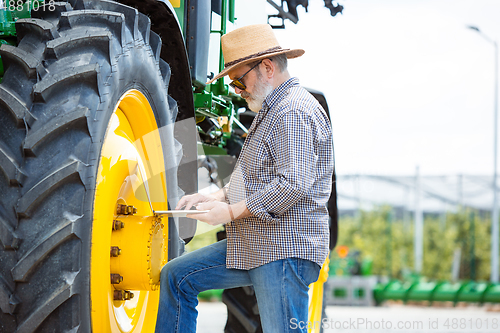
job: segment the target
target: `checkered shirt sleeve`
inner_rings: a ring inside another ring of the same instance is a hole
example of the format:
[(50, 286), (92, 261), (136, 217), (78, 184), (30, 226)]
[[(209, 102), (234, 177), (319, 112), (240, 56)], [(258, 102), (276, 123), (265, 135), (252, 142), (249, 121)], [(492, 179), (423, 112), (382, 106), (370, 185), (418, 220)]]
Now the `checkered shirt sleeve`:
[(227, 268), (251, 269), (275, 260), (292, 257), (307, 259), (322, 265), (328, 254), (329, 233), (327, 203), (330, 195), (333, 166), (333, 150), (331, 124), (325, 112), (313, 96), (300, 86), (297, 79), (292, 78), (274, 90), (266, 99), (251, 127), (230, 181), (228, 196), (230, 204), (246, 199), (246, 206), (254, 216), (230, 222), (227, 226), (228, 245)]

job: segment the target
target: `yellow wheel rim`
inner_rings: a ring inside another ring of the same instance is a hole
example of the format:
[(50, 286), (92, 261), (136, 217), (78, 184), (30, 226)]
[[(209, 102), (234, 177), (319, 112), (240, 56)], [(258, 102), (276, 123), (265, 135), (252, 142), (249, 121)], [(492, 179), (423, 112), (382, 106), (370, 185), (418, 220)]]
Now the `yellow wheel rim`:
[(154, 216), (153, 210), (168, 210), (165, 171), (162, 147), (157, 123), (149, 103), (145, 96), (137, 90), (130, 90), (124, 94), (118, 103), (109, 123), (102, 148), (95, 190), (94, 211), (92, 234), (90, 285), (91, 291), (91, 311), (93, 332), (154, 332), (159, 298), (159, 272), (167, 257), (167, 230), (160, 218)]

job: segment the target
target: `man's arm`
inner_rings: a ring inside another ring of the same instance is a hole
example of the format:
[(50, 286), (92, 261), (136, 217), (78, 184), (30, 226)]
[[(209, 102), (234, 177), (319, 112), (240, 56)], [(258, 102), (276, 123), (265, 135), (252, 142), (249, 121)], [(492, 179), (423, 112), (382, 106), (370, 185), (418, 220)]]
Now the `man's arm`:
[(231, 220), (241, 219), (243, 218), (252, 216), (252, 214), (248, 209), (246, 205), (246, 202), (247, 201), (243, 200), (235, 204), (229, 205), (229, 209), (231, 214)]

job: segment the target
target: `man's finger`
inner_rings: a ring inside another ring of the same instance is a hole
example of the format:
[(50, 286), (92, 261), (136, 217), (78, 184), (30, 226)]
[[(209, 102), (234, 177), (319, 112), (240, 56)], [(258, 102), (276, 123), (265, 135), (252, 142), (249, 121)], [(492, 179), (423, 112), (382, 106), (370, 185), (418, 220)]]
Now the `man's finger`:
[(186, 204), (184, 209), (186, 210), (190, 210), (193, 205), (192, 201), (188, 201)]
[(187, 199), (191, 196), (188, 195), (186, 195), (182, 197), (179, 201), (176, 207), (174, 208), (177, 210), (178, 210), (185, 206), (187, 201), (190, 199)]
[(216, 203), (217, 202), (202, 202), (197, 204), (196, 207), (197, 210), (210, 210), (215, 207)]

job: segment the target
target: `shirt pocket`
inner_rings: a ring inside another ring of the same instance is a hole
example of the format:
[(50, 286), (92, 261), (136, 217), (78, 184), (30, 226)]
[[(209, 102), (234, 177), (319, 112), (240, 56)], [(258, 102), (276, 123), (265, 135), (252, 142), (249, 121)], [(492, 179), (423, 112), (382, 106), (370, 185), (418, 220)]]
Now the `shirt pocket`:
[(248, 145), (248, 149), (245, 153), (245, 159), (244, 159), (247, 175), (253, 179), (265, 182), (268, 182), (272, 177), (274, 168), (269, 146), (265, 142), (261, 141), (254, 140)]

